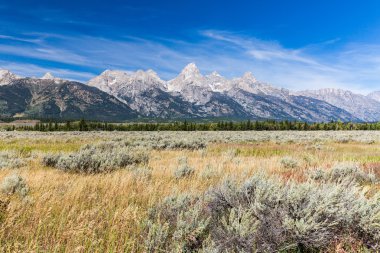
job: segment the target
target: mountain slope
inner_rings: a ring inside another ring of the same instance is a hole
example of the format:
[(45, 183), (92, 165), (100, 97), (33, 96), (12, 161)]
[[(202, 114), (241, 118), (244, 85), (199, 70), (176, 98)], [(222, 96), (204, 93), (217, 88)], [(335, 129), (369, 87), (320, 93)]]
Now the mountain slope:
[(369, 98), (374, 100), (378, 102), (380, 102), (380, 91), (375, 91), (370, 93), (366, 96)]
[(7, 85), (0, 86), (0, 116), (5, 117), (11, 117), (18, 116), (22, 117), (45, 118), (76, 119), (82, 118), (96, 120), (104, 120), (115, 121), (129, 119), (137, 117), (137, 113), (126, 105), (110, 95), (95, 88), (76, 82), (62, 80), (48, 79), (38, 79), (27, 78), (23, 79), (18, 79), (13, 81)]
[(311, 90), (296, 92), (295, 94), (313, 98), (324, 101), (345, 110), (363, 121), (380, 121), (380, 102), (370, 97), (375, 97), (375, 93), (369, 96), (359, 95), (361, 94), (356, 94), (350, 91), (338, 89), (333, 89), (329, 89)]

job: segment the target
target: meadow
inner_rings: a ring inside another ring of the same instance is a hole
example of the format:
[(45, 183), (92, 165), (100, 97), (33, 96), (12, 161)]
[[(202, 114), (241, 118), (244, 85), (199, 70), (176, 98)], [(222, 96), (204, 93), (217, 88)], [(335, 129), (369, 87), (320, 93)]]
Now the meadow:
[(380, 131), (312, 131), (175, 132), (0, 132), (0, 252), (378, 252), (380, 247)]

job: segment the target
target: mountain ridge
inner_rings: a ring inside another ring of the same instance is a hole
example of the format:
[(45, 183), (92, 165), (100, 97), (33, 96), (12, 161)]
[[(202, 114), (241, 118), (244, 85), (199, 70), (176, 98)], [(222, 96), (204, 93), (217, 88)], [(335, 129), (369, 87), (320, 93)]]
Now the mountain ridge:
[[(293, 91), (276, 87), (264, 82), (258, 81), (251, 72), (246, 72), (243, 76), (229, 79), (224, 77), (215, 71), (204, 76), (194, 63), (190, 63), (173, 79), (166, 81), (160, 78), (158, 74), (152, 70), (139, 70), (135, 72), (116, 70), (106, 70), (84, 84), (54, 77), (51, 73), (46, 73), (42, 78), (23, 78), (5, 70), (0, 70), (0, 115), (5, 114), (13, 116), (23, 114), (30, 115), (30, 107), (36, 106), (42, 109), (41, 114), (50, 112), (46, 107), (57, 108), (53, 116), (66, 117), (70, 115), (63, 108), (68, 105), (75, 113), (71, 116), (84, 116), (107, 119), (107, 115), (101, 117), (95, 114), (112, 114), (112, 111), (102, 110), (101, 106), (110, 106), (118, 113), (109, 118), (113, 120), (124, 120), (134, 118), (154, 118), (167, 119), (228, 118), (261, 120), (265, 119), (311, 121), (315, 122), (328, 121), (373, 121), (380, 120), (380, 92), (366, 96), (353, 93), (349, 91), (332, 89), (323, 89), (315, 91)], [(34, 100), (30, 100), (30, 95), (18, 100), (17, 95), (31, 93)], [(25, 83), (20, 86), (28, 91), (14, 89), (16, 83)], [(360, 110), (356, 110), (349, 104), (353, 101)], [(18, 103), (14, 103), (4, 96), (11, 96)], [(365, 106), (357, 106), (365, 100), (368, 102)], [(59, 86), (66, 87), (61, 95)], [(41, 89), (41, 82), (46, 84), (47, 88)], [(76, 103), (69, 103), (71, 98)], [(24, 108), (24, 112), (20, 112), (20, 108)], [(94, 98), (103, 98), (98, 101)], [(88, 91), (87, 87), (94, 89)], [(8, 104), (13, 104), (11, 109)], [(91, 111), (91, 115), (85, 114)]]
[[(139, 89), (138, 83), (134, 82), (127, 82), (125, 78), (112, 84), (112, 88), (103, 85), (107, 78), (104, 73), (90, 80), (87, 84), (98, 88), (109, 93), (130, 104), (132, 108), (138, 108), (147, 116), (157, 116), (162, 115), (159, 111), (137, 102), (149, 100), (151, 105), (156, 108), (162, 103), (170, 105), (170, 101), (169, 97), (174, 98), (180, 103), (186, 104), (187, 108), (191, 104), (194, 110), (188, 113), (187, 117), (231, 117), (237, 115), (242, 118), (261, 119), (269, 118), (278, 120), (287, 119), (313, 121), (321, 121), (340, 120), (347, 121), (352, 120), (361, 121), (340, 108), (331, 105), (323, 101), (307, 98), (300, 99), (297, 95), (290, 94), (289, 90), (277, 88), (269, 84), (258, 81), (251, 72), (247, 72), (241, 77), (230, 79), (225, 78), (215, 71), (207, 75), (203, 75), (194, 63), (190, 63), (173, 79), (166, 81), (159, 79), (160, 86), (147, 82), (140, 84), (144, 87), (149, 87), (159, 93), (165, 93), (169, 100), (161, 100), (159, 101), (152, 96), (148, 96)], [(298, 102), (302, 100), (306, 103), (304, 108)], [(317, 107), (322, 108), (320, 114), (316, 113)], [(178, 112), (173, 111), (174, 116), (183, 115)], [(124, 75), (129, 76), (133, 74), (124, 71)], [(117, 80), (117, 76), (112, 79)], [(143, 70), (140, 75), (145, 73)], [(113, 89), (117, 90), (109, 92)]]

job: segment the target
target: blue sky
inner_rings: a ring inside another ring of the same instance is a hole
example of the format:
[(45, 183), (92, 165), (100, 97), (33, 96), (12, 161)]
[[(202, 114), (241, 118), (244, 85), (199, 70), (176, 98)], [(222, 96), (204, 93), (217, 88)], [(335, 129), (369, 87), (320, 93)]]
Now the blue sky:
[(0, 68), (5, 68), (23, 76), (39, 76), (48, 71), (59, 77), (85, 81), (107, 69), (117, 69), (133, 71), (139, 69), (153, 69), (164, 79), (173, 78), (188, 62), (195, 62), (204, 74), (215, 70), (227, 77), (239, 76), (250, 70), (258, 79), (275, 85), (292, 89), (311, 89), (329, 87), (348, 89), (362, 93), (380, 89), (380, 1), (371, 0), (363, 1), (339, 1), (335, 0), (305, 1), (296, 0), (278, 1), (271, 0), (209, 1), (188, 0), (166, 1), (118, 1), (114, 0), (102, 1), (55, 1), (12, 0), (0, 2)]

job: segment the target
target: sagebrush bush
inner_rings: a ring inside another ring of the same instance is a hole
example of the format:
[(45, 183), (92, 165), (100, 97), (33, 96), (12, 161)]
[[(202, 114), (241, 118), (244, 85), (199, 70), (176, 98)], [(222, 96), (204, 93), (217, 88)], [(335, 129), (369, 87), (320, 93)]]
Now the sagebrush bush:
[[(149, 225), (146, 230), (148, 240), (145, 240), (145, 247), (148, 252), (158, 252), (163, 249), (167, 249), (168, 243), (172, 252), (192, 252), (202, 246), (202, 242), (207, 238), (207, 230), (210, 218), (203, 217), (201, 204), (196, 197), (186, 194), (181, 194), (177, 196), (170, 196), (166, 198), (159, 204), (149, 210), (149, 219), (147, 222)], [(162, 231), (162, 230), (166, 231), (164, 239)], [(155, 249), (152, 249), (151, 245), (155, 245)], [(155, 234), (155, 238), (151, 236)], [(157, 225), (158, 222), (161, 225)]]
[(50, 167), (55, 167), (57, 164), (61, 156), (60, 154), (45, 154), (47, 155), (43, 156), (42, 160), (42, 164), (45, 166)]
[(350, 163), (341, 163), (336, 165), (329, 171), (319, 169), (310, 171), (309, 176), (312, 180), (320, 181), (341, 182), (346, 181), (360, 183), (360, 184), (367, 183), (376, 183), (378, 180), (375, 174), (371, 172), (368, 173), (362, 170), (358, 164)]
[(282, 166), (287, 169), (291, 169), (296, 168), (300, 165), (299, 164), (298, 160), (295, 159), (291, 157), (283, 157), (280, 162), (281, 162)]
[(17, 152), (11, 151), (1, 151), (0, 154), (0, 169), (5, 168), (9, 168), (13, 169), (14, 168), (18, 168), (22, 167), (26, 165), (26, 163), (24, 160), (24, 159), (19, 158), (19, 154)]
[(3, 193), (8, 195), (17, 194), (21, 197), (26, 197), (29, 191), (29, 188), (26, 183), (24, 179), (20, 176), (16, 174), (12, 174), (12, 175), (5, 177), (1, 184), (0, 188)]
[(131, 165), (138, 164), (147, 164), (149, 159), (148, 153), (145, 151), (133, 149), (124, 145), (120, 145), (113, 143), (101, 143), (94, 145), (86, 145), (77, 152), (69, 154), (59, 155), (53, 155), (49, 154), (43, 157), (42, 163), (47, 166), (51, 166), (65, 171), (81, 173), (97, 173), (108, 172)]
[(343, 164), (339, 164), (332, 168), (332, 170), (327, 174), (327, 178), (328, 180), (339, 181), (346, 179), (347, 179), (358, 182), (359, 183), (374, 183), (376, 180), (376, 176), (372, 173), (367, 173), (362, 170), (358, 164), (346, 163), (341, 163)]
[(134, 179), (139, 180), (150, 180), (152, 177), (152, 173), (153, 169), (149, 167), (145, 166), (141, 166), (134, 168), (132, 172), (133, 174)]
[[(149, 216), (149, 220), (162, 226), (168, 226), (165, 243), (158, 246), (155, 251), (203, 252), (206, 247), (208, 252), (266, 252), (313, 251), (327, 250), (335, 243), (350, 237), (362, 242), (368, 250), (380, 250), (380, 193), (367, 197), (363, 188), (351, 181), (331, 181), (321, 184), (315, 181), (301, 183), (291, 182), (283, 183), (279, 179), (256, 175), (242, 184), (232, 181), (228, 181), (198, 197), (186, 195), (181, 195), (167, 199), (152, 209)], [(148, 228), (148, 233), (153, 234)]]
[(164, 248), (167, 243), (169, 231), (169, 224), (165, 223), (158, 222), (154, 222), (150, 220), (149, 219), (145, 225), (147, 232), (145, 236), (144, 237), (144, 244), (146, 252), (152, 253), (156, 252), (160, 249)]
[(185, 178), (191, 176), (195, 173), (195, 170), (191, 167), (188, 164), (187, 159), (186, 157), (182, 157), (179, 161), (179, 165), (178, 166), (174, 172), (174, 177), (177, 179)]

